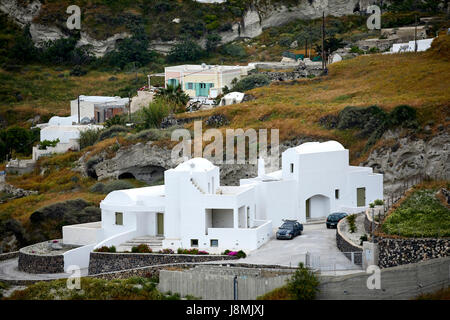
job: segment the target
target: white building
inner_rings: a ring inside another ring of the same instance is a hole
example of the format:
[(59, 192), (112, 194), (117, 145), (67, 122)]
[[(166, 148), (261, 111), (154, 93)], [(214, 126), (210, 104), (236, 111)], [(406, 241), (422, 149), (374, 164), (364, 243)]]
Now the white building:
[(201, 65), (182, 65), (167, 67), (165, 69), (165, 81), (166, 85), (176, 86), (180, 85), (182, 90), (186, 92), (190, 97), (200, 99), (209, 97), (214, 98), (222, 93), (222, 89), (226, 86), (231, 89), (232, 85), (232, 81), (235, 79), (240, 80), (242, 77), (247, 75), (248, 66), (237, 66), (207, 65), (203, 64)]
[(393, 45), (389, 53), (414, 52), (415, 52), (415, 46), (417, 41), (417, 52), (422, 52), (427, 50), (430, 48), (434, 38), (429, 38), (431, 39), (426, 39), (414, 41), (410, 41), (407, 43), (399, 43), (393, 44)]
[(221, 186), (219, 169), (206, 159), (196, 158), (186, 161), (175, 168), (165, 171), (165, 185), (116, 191), (111, 192), (100, 204), (102, 212), (101, 223), (85, 224), (63, 227), (63, 238), (65, 243), (84, 246), (65, 253), (65, 265), (75, 264), (87, 267), (90, 251), (101, 246), (118, 246), (137, 237), (148, 236), (160, 239), (162, 248), (190, 248), (194, 247), (212, 252), (220, 252), (226, 249), (251, 251), (258, 248), (272, 237), (273, 227), (277, 227), (282, 223), (282, 219), (295, 219), (305, 223), (308, 219), (323, 218), (334, 211), (360, 212), (366, 209), (369, 203), (377, 199), (383, 199), (383, 178), (381, 174), (374, 174), (371, 168), (349, 166), (349, 152), (338, 142), (331, 141), (324, 143), (306, 143), (294, 148), (289, 149), (282, 154), (282, 169), (268, 174), (264, 172), (264, 161), (259, 160), (258, 177), (250, 179), (243, 179), (240, 186)]
[(74, 116), (66, 117), (61, 117), (55, 116), (50, 119), (48, 123), (40, 126), (40, 142), (46, 141), (51, 141), (60, 140), (53, 148), (49, 146), (43, 150), (39, 149), (39, 145), (33, 147), (32, 154), (32, 159), (37, 160), (41, 157), (50, 155), (56, 153), (63, 153), (69, 150), (79, 150), (80, 146), (79, 143), (80, 133), (83, 131), (93, 129), (100, 129), (104, 127), (100, 125), (80, 125), (75, 123)]
[[(109, 104), (117, 106), (118, 105), (126, 106), (129, 102), (129, 98), (122, 98), (118, 96), (113, 97), (109, 96), (87, 96), (81, 95), (79, 98), (80, 120), (84, 118), (88, 118), (92, 121), (95, 117), (95, 112), (94, 110), (96, 105), (102, 105)], [(78, 99), (75, 99), (70, 102), (71, 111), (71, 115), (76, 117), (78, 123)]]

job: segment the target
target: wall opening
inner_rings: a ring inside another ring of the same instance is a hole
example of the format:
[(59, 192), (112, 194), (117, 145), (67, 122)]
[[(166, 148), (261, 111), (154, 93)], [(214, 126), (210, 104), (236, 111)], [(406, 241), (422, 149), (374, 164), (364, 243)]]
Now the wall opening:
[(323, 218), (328, 216), (330, 213), (330, 200), (328, 197), (321, 195), (315, 195), (306, 200), (306, 218), (309, 219)]

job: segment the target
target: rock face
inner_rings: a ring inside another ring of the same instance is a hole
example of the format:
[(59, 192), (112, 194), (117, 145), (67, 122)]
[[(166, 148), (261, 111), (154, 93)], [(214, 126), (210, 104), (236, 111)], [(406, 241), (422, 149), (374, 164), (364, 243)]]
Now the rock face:
[[(238, 38), (253, 38), (260, 35), (264, 28), (281, 25), (297, 19), (312, 19), (321, 17), (323, 11), (327, 15), (339, 16), (353, 14), (356, 8), (361, 8), (363, 11), (371, 1), (367, 0), (305, 0), (299, 2), (297, 6), (271, 5), (267, 5), (257, 2), (248, 10), (245, 13), (240, 21), (234, 23), (229, 31), (219, 33), (223, 44), (233, 41)], [(14, 19), (19, 25), (24, 26), (30, 23), (30, 30), (34, 43), (39, 46), (45, 41), (54, 40), (65, 37), (64, 33), (56, 27), (39, 25), (32, 22), (33, 18), (37, 16), (41, 7), (41, 2), (36, 0), (25, 6), (19, 0), (0, 0), (0, 11), (4, 12)], [(116, 41), (131, 36), (126, 33), (117, 34), (105, 40), (97, 40), (90, 37), (84, 32), (82, 32), (78, 45), (84, 45), (88, 44), (93, 46), (93, 53), (99, 58), (114, 48)], [(169, 52), (171, 48), (177, 42), (152, 41), (150, 44), (153, 49), (165, 54)], [(205, 39), (201, 39), (198, 44), (205, 46)]]
[(384, 177), (384, 186), (385, 194), (394, 192), (400, 188), (406, 180), (419, 175), (425, 175), (433, 178), (450, 179), (450, 136), (449, 132), (442, 132), (437, 135), (426, 140), (416, 139), (410, 136), (404, 137), (400, 137), (400, 131), (388, 131), (383, 135), (382, 139), (389, 139), (397, 141), (394, 145), (389, 147), (382, 147), (372, 152), (366, 161), (360, 165), (373, 167), (375, 172), (383, 173)]

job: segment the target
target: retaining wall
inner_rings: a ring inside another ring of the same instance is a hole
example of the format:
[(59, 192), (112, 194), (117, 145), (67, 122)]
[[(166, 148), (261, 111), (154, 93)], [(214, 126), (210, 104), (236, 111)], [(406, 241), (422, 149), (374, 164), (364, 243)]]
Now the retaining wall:
[(166, 254), (148, 253), (144, 254), (136, 253), (116, 253), (90, 252), (89, 270), (89, 274), (96, 274), (130, 269), (154, 265), (160, 265), (178, 263), (183, 263), (202, 262), (224, 260), (233, 260), (238, 259), (234, 256), (218, 255), (196, 255), (174, 254)]
[(317, 297), (319, 299), (330, 299), (351, 300), (368, 299), (372, 300), (389, 299), (411, 299), (416, 297), (420, 294), (434, 292), (442, 288), (447, 288), (450, 284), (450, 257), (434, 259), (417, 263), (394, 267), (380, 270), (380, 289), (368, 289), (367, 284), (369, 277), (374, 275), (363, 272), (357, 274), (342, 276), (320, 276), (320, 291)]
[(0, 254), (0, 261), (8, 260), (9, 259), (13, 259), (19, 256), (19, 251), (14, 251), (16, 252), (12, 252)]
[[(336, 244), (338, 249), (350, 260), (352, 259), (351, 254), (351, 252), (363, 252), (362, 247), (354, 245), (354, 244), (343, 235), (340, 232), (340, 228), (339, 224), (344, 220), (341, 220), (338, 224), (336, 230)], [(359, 255), (354, 255), (354, 263), (358, 265), (362, 265), (362, 255), (357, 254)]]
[(411, 238), (392, 238), (376, 237), (376, 242), (378, 243), (379, 253), (378, 264), (380, 268), (386, 268), (401, 265), (409, 264), (432, 259), (450, 256), (450, 238), (442, 238), (438, 239), (430, 238), (415, 239)]
[(21, 252), (20, 250), (19, 255), (18, 269), (25, 272), (32, 273), (64, 273), (64, 259), (63, 255), (41, 255)]

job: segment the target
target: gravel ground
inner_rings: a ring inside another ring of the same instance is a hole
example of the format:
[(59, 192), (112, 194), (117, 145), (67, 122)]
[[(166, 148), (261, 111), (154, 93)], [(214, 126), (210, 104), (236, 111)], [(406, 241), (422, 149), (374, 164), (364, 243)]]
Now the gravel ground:
[(26, 253), (42, 255), (60, 255), (65, 252), (75, 248), (79, 246), (67, 245), (63, 244), (61, 239), (57, 240), (53, 240), (46, 242), (37, 243), (24, 248), (22, 250)]

